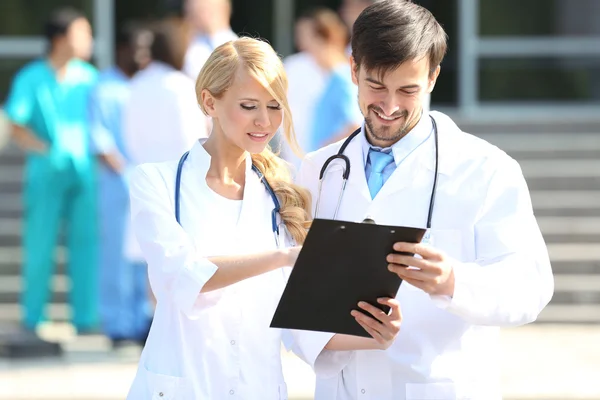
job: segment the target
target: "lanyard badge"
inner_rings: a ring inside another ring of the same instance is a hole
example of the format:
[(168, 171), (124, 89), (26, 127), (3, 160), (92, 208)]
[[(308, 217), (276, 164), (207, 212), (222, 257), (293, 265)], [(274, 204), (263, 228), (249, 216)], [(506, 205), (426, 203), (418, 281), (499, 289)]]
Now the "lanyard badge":
[(430, 229), (427, 229), (421, 241), (421, 244), (428, 245), (433, 245), (433, 240)]

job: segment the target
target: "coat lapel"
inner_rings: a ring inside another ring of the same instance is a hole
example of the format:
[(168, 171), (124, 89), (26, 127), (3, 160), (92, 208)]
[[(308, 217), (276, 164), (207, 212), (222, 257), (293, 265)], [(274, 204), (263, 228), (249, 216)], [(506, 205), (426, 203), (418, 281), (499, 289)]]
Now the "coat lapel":
[[(365, 172), (365, 167), (362, 142), (362, 138), (358, 136), (351, 141), (346, 149), (345, 154), (350, 159), (350, 174), (348, 180), (348, 185), (351, 185), (358, 194), (370, 200), (371, 196), (368, 187)], [(359, 135), (364, 135), (362, 131)]]

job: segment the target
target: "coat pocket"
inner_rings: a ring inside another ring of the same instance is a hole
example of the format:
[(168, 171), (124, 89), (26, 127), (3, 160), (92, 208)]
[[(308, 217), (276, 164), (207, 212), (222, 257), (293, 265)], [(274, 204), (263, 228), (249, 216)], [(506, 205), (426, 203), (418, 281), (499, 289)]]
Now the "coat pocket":
[(184, 400), (184, 394), (185, 378), (161, 374), (152, 372), (145, 368), (147, 386), (152, 400)]

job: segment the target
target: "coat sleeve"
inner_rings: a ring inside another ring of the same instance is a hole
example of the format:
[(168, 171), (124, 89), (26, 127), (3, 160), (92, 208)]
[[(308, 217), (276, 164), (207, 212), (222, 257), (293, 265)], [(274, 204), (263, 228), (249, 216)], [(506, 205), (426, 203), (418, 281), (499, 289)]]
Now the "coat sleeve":
[(494, 172), (490, 181), (483, 207), (475, 224), (475, 237), (476, 261), (471, 263), (458, 263), (454, 265), (455, 289), (453, 298), (433, 296), (438, 305), (459, 316), (471, 324), (498, 326), (516, 326), (533, 322), (552, 297), (554, 284), (548, 252), (534, 214), (527, 185), (518, 163), (512, 159), (507, 157)]
[(177, 222), (174, 216), (171, 196), (161, 176), (153, 165), (146, 165), (137, 166), (133, 173), (130, 186), (132, 229), (148, 264), (151, 287), (158, 301), (171, 302), (178, 309), (189, 317), (195, 317), (201, 309), (202, 303), (201, 289), (217, 270), (217, 266), (204, 257), (193, 241)]

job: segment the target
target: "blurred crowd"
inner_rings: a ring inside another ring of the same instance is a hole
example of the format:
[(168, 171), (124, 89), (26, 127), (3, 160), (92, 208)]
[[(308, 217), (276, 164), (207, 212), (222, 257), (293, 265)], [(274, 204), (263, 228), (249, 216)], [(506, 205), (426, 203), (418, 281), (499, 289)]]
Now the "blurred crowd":
[[(201, 112), (195, 92), (195, 79), (213, 50), (224, 43), (239, 37), (230, 26), (232, 7), (230, 0), (185, 0), (182, 18), (170, 18), (149, 22), (129, 22), (118, 27), (115, 37), (115, 66), (99, 72), (89, 62), (92, 54), (93, 34), (88, 18), (77, 10), (69, 8), (56, 9), (46, 21), (45, 34), (48, 44), (47, 54), (23, 67), (14, 78), (4, 109), (12, 125), (12, 138), (27, 154), (24, 182), (24, 251), (22, 307), (24, 328), (34, 331), (46, 318), (46, 307), (50, 297), (50, 283), (55, 269), (54, 256), (58, 236), (64, 231), (67, 241), (72, 323), (79, 333), (101, 332), (111, 339), (114, 347), (133, 342), (144, 344), (153, 315), (153, 297), (149, 288), (144, 259), (129, 228), (128, 175), (140, 163), (176, 160), (198, 139), (210, 134), (212, 121)], [(303, 152), (309, 152), (345, 137), (359, 127), (363, 119), (357, 104), (357, 89), (352, 80), (349, 63), (351, 28), (358, 14), (374, 0), (344, 0), (339, 11), (321, 7), (304, 11), (295, 23), (295, 44), (299, 52), (283, 59), (290, 84), (288, 94), (297, 139)], [(272, 145), (294, 170), (301, 160), (282, 139), (276, 138)]]

